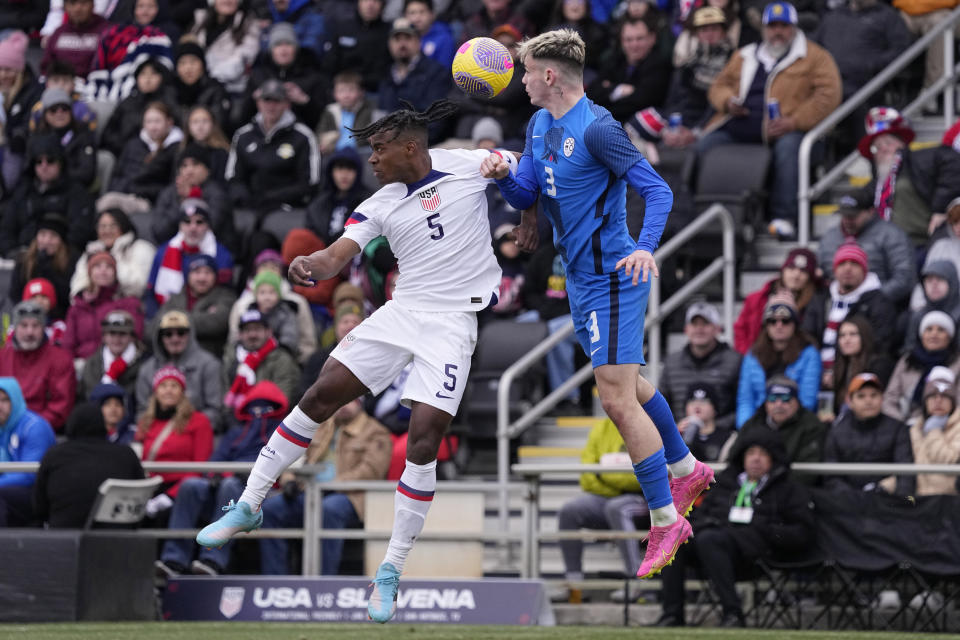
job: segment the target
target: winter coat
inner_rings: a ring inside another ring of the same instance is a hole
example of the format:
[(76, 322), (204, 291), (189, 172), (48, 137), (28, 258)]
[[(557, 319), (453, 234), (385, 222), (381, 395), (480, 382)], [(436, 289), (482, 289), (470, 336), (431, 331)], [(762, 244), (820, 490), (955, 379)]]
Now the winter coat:
[[(143, 297), (145, 315), (149, 320), (156, 315), (159, 305), (153, 292), (163, 260), (163, 256), (169, 248), (169, 241), (159, 246), (153, 260), (147, 282), (147, 286)], [(216, 251), (214, 257), (217, 268), (217, 284), (227, 285), (232, 283), (234, 263), (232, 255), (228, 249), (221, 242), (216, 241)], [(186, 286), (188, 260), (184, 260), (181, 267), (184, 275), (184, 286)], [(184, 258), (188, 255), (185, 251)]]
[[(233, 251), (236, 247), (230, 245), (235, 233), (231, 217), (232, 208), (228, 200), (226, 189), (220, 181), (212, 178), (200, 185), (204, 202), (207, 203), (210, 216), (210, 225), (216, 237)], [(176, 184), (169, 184), (161, 190), (152, 209), (151, 230), (156, 243), (167, 243), (178, 232), (182, 216), (180, 210), (182, 199), (178, 194)]]
[[(628, 65), (621, 54), (609, 60), (599, 71), (597, 78), (587, 89), (587, 95), (598, 104), (607, 108), (618, 122), (626, 122), (638, 111), (648, 107), (660, 107), (664, 103), (670, 83), (671, 70), (669, 61), (659, 55), (658, 49), (654, 48), (647, 57), (633, 65)], [(614, 92), (621, 83), (633, 86), (634, 90), (630, 95), (615, 100)]]
[(135, 87), (131, 94), (120, 102), (101, 131), (100, 140), (100, 148), (106, 150), (119, 157), (127, 143), (132, 139), (137, 137), (143, 123), (143, 114), (148, 104), (155, 101), (162, 102), (172, 107), (176, 104), (174, 89), (167, 84), (163, 84), (155, 93), (147, 94), (140, 93)]
[(44, 53), (40, 65), (41, 73), (46, 74), (49, 64), (55, 60), (60, 60), (71, 64), (79, 78), (85, 78), (92, 69), (101, 36), (110, 26), (109, 22), (104, 18), (94, 13), (84, 25), (75, 26), (67, 20), (47, 38)]
[(188, 344), (183, 353), (175, 358), (170, 357), (163, 347), (159, 333), (154, 333), (153, 355), (143, 363), (137, 376), (136, 389), (136, 404), (138, 417), (143, 413), (152, 394), (152, 383), (155, 373), (164, 366), (173, 365), (183, 373), (187, 381), (186, 394), (195, 408), (207, 417), (210, 425), (216, 430), (220, 423), (220, 411), (224, 392), (221, 386), (221, 364), (216, 358), (199, 346), (191, 326)]
[[(899, 420), (907, 421), (920, 407), (913, 402), (916, 386), (921, 383), (921, 376), (925, 373), (925, 369), (912, 358), (910, 354), (906, 354), (898, 360), (883, 395), (883, 412)], [(960, 380), (960, 354), (955, 353), (946, 365), (953, 373)], [(960, 404), (960, 393), (958, 393), (958, 404)]]
[[(923, 427), (925, 421), (922, 416), (915, 420), (909, 430), (914, 462), (918, 464), (955, 464), (960, 462), (960, 409), (956, 409), (949, 417), (946, 426), (941, 429), (932, 429), (924, 434)], [(954, 495), (958, 494), (957, 476), (941, 474), (917, 474), (916, 479), (916, 496), (949, 494)]]
[[(778, 61), (766, 79), (764, 98), (766, 103), (772, 98), (779, 100), (782, 115), (794, 118), (798, 131), (810, 131), (841, 104), (842, 86), (838, 69), (831, 55), (820, 46), (809, 41), (799, 30), (788, 53)], [(745, 99), (760, 63), (757, 57), (758, 43), (752, 43), (735, 52), (708, 92), (709, 100), (718, 113), (707, 124), (707, 130), (711, 131), (720, 127), (730, 119), (727, 109), (727, 101), (731, 98)], [(764, 109), (762, 130), (765, 142), (768, 114)]]
[[(921, 248), (930, 240), (928, 230), (930, 219), (933, 213), (943, 213), (951, 200), (960, 195), (960, 155), (950, 146), (941, 145), (936, 147), (912, 151), (908, 149), (904, 150), (902, 166), (897, 176), (893, 208), (890, 221), (906, 233), (914, 247)], [(898, 195), (909, 189), (904, 182), (909, 182), (923, 206), (921, 210), (899, 201)], [(867, 188), (876, 188), (875, 180)]]
[[(704, 496), (703, 503), (692, 513), (691, 522), (695, 534), (711, 527), (720, 527), (735, 530), (734, 540), (742, 554), (748, 558), (754, 558), (775, 555), (787, 558), (808, 547), (813, 543), (815, 534), (815, 521), (812, 501), (808, 489), (793, 479), (782, 443), (772, 432), (756, 430), (738, 439), (726, 469), (717, 475), (717, 482)], [(729, 518), (730, 508), (735, 505), (742, 484), (740, 475), (744, 473), (744, 457), (747, 449), (756, 445), (762, 446), (771, 456), (773, 465), (764, 482), (759, 482), (751, 497), (752, 517), (750, 524), (730, 523)]]
[(101, 322), (110, 311), (121, 310), (129, 312), (134, 320), (137, 339), (143, 337), (143, 317), (140, 300), (132, 297), (123, 297), (119, 295), (116, 286), (102, 288), (94, 299), (90, 300), (82, 294), (75, 297), (66, 317), (66, 330), (61, 346), (75, 358), (88, 358), (102, 342)]
[[(194, 24), (190, 33), (197, 38), (198, 43), (206, 52), (206, 63), (209, 75), (224, 84), (229, 93), (240, 93), (246, 88), (247, 80), (246, 73), (259, 51), (260, 26), (252, 15), (247, 15), (243, 10), (239, 10), (234, 14), (232, 23), (228, 28), (217, 35), (212, 42), (208, 42), (208, 35), (204, 25), (209, 9), (199, 9), (195, 11)], [(240, 28), (240, 42), (235, 41), (233, 30)]]
[[(876, 274), (883, 286), (883, 293), (889, 299), (898, 303), (906, 300), (916, 282), (916, 263), (912, 244), (904, 231), (894, 224), (875, 216), (862, 228), (855, 238), (857, 242), (867, 255), (868, 261), (868, 271)], [(832, 279), (833, 258), (839, 248), (849, 240), (839, 224), (829, 230), (821, 237), (818, 252), (818, 262), (826, 279)]]
[[(133, 231), (129, 231), (116, 239), (109, 251), (117, 263), (116, 270), (120, 295), (139, 298), (143, 295), (152, 262), (157, 250), (151, 243), (137, 237)], [(100, 240), (95, 240), (87, 244), (85, 252), (78, 261), (70, 282), (70, 293), (71, 299), (90, 285), (87, 263), (88, 257), (96, 253), (107, 250), (105, 246)]]
[(913, 39), (901, 15), (886, 3), (878, 3), (856, 10), (842, 5), (824, 13), (812, 38), (830, 53), (838, 66), (843, 82), (843, 96), (849, 97), (868, 82), (908, 48)]
[[(283, 393), (284, 397), (288, 404), (292, 405), (299, 400), (299, 393), (300, 367), (287, 349), (279, 346), (270, 352), (255, 370), (257, 384), (263, 381), (269, 381), (275, 384)], [(222, 383), (223, 389), (229, 390), (234, 380), (239, 363), (236, 348), (234, 347), (224, 353)], [(247, 396), (248, 401), (252, 391)]]
[[(948, 282), (948, 294), (940, 300), (933, 302), (927, 299), (921, 283), (915, 291), (915, 297), (918, 290), (921, 304), (915, 307), (911, 303), (911, 311), (907, 319), (904, 346), (904, 353), (910, 353), (919, 340), (919, 328), (923, 316), (930, 311), (938, 310), (947, 313), (956, 323), (960, 323), (960, 279), (952, 261), (947, 260), (929, 261), (929, 254), (921, 273), (925, 275), (936, 275)], [(958, 344), (958, 340), (955, 335), (954, 344)], [(957, 249), (960, 250), (960, 243), (958, 243)]]
[(30, 177), (25, 177), (19, 183), (3, 208), (2, 225), (4, 233), (0, 234), (0, 253), (7, 254), (17, 247), (27, 247), (36, 236), (38, 225), (44, 213), (58, 213), (67, 220), (69, 226), (65, 242), (72, 247), (82, 247), (94, 237), (94, 203), (89, 193), (79, 182), (63, 177), (52, 183), (42, 192), (38, 190), (38, 183)]
[[(45, 453), (55, 442), (55, 435), (48, 421), (42, 416), (28, 409), (27, 404), (16, 380), (8, 377), (0, 377), (0, 389), (6, 393), (11, 403), (11, 412), (5, 423), (0, 424), (0, 462), (39, 462)], [(19, 486), (32, 486), (35, 481), (35, 474), (31, 472), (0, 472), (0, 487)]]
[(172, 84), (180, 114), (179, 122), (186, 124), (188, 114), (193, 107), (202, 106), (208, 109), (222, 129), (230, 130), (232, 102), (223, 84), (205, 73), (194, 85), (186, 85), (178, 76), (174, 79)]
[[(159, 462), (204, 462), (208, 460), (213, 450), (213, 432), (210, 422), (204, 414), (196, 410), (189, 419), (181, 434), (174, 430), (160, 445), (159, 451), (154, 454), (152, 449), (168, 420), (155, 419), (144, 433), (137, 433), (137, 440), (143, 444), (142, 460), (153, 460)], [(162, 472), (153, 475), (159, 475), (163, 480), (161, 488), (170, 498), (176, 498), (181, 482), (190, 477), (198, 477), (198, 473)]]
[[(311, 0), (291, 0), (286, 10), (281, 13), (276, 7), (274, 1), (268, 1), (267, 6), (273, 23), (284, 22), (292, 24), (298, 41), (298, 45), (302, 49), (311, 51), (318, 60), (322, 58), (326, 36), (326, 22), (324, 16)], [(267, 50), (268, 43), (261, 36), (261, 48)]]
[[(824, 447), (823, 462), (860, 463), (914, 463), (908, 427), (901, 421), (883, 413), (867, 421), (858, 420), (852, 412), (848, 412), (835, 423), (828, 431)], [(872, 484), (891, 493), (910, 496), (915, 494), (916, 476), (909, 474), (895, 478), (891, 476), (886, 479), (880, 475), (834, 476), (826, 478), (825, 489), (852, 489), (858, 491)]]
[[(763, 313), (770, 296), (780, 288), (780, 276), (770, 280), (759, 289), (747, 295), (740, 314), (734, 324), (734, 349), (742, 354), (746, 354), (759, 336), (763, 326)], [(812, 298), (799, 311), (799, 323), (802, 327), (808, 309), (815, 308), (823, 301), (823, 289), (815, 289)]]
[(879, 352), (884, 352), (891, 348), (895, 339), (898, 310), (895, 304), (885, 294), (886, 287), (881, 288), (880, 282), (874, 273), (870, 272), (858, 289), (842, 297), (836, 282), (831, 283), (829, 295), (815, 300), (818, 304), (810, 304), (801, 324), (802, 329), (818, 342), (822, 343), (834, 299), (841, 301), (845, 298), (856, 298), (856, 302), (848, 304), (846, 317), (857, 315), (864, 317), (870, 325), (874, 335), (874, 349)]
[(691, 384), (707, 383), (717, 391), (715, 422), (718, 430), (729, 430), (734, 427), (737, 389), (742, 359), (741, 355), (724, 343), (718, 342), (715, 348), (703, 358), (694, 357), (688, 344), (681, 350), (668, 355), (664, 360), (659, 388), (670, 404), (675, 419), (679, 420), (685, 416), (686, 397)]
[(421, 38), (421, 52), (428, 57), (447, 67), (451, 65), (457, 49), (452, 30), (447, 23), (440, 21), (434, 21), (429, 30)]
[(237, 297), (233, 290), (225, 286), (215, 285), (213, 289), (201, 298), (194, 298), (186, 285), (180, 293), (170, 296), (154, 317), (149, 333), (152, 335), (159, 321), (168, 310), (179, 310), (187, 313), (199, 344), (202, 348), (217, 358), (222, 358), (228, 333), (228, 320), (230, 311)]
[[(95, 133), (87, 125), (75, 122), (76, 126), (57, 131), (49, 130), (51, 134), (59, 137), (65, 158), (65, 167), (68, 177), (89, 189), (97, 178), (97, 162), (96, 153), (97, 145)], [(43, 135), (46, 131), (39, 131), (38, 134)]]
[(313, 195), (320, 178), (320, 158), (315, 136), (309, 128), (298, 122), (291, 112), (286, 111), (271, 131), (265, 132), (262, 127), (262, 119), (259, 113), (252, 122), (238, 129), (233, 138), (224, 175), (229, 184), (228, 192), (234, 205), (255, 209), (263, 214), (279, 209), (285, 205), (294, 208), (304, 207)]
[(3, 129), (9, 151), (21, 155), (26, 152), (29, 134), (30, 111), (33, 104), (39, 100), (44, 89), (28, 66), (22, 72), (22, 84), (20, 89), (9, 104), (4, 104), (3, 109), (6, 115), (6, 121)]
[(376, 92), (380, 81), (388, 72), (391, 59), (387, 44), (389, 37), (390, 25), (380, 19), (369, 22), (363, 22), (356, 11), (351, 18), (327, 21), (327, 38), (321, 63), (323, 70), (331, 77), (343, 69), (355, 69), (361, 73), (363, 89), (371, 93)]
[[(316, 132), (319, 141), (321, 152), (331, 151), (335, 149), (340, 136), (342, 121), (342, 108), (335, 102), (331, 102), (324, 107)], [(365, 128), (382, 115), (371, 98), (365, 98), (354, 115), (354, 122), (352, 128), (357, 129)], [(355, 146), (359, 143), (351, 138), (350, 145)]]
[(55, 430), (59, 431), (64, 426), (66, 419), (74, 405), (76, 385), (76, 374), (71, 356), (67, 351), (50, 343), (45, 339), (38, 349), (30, 351), (23, 351), (18, 348), (15, 339), (10, 341), (0, 352), (0, 376), (10, 376), (17, 379), (28, 408), (42, 418)]
[[(294, 292), (288, 281), (284, 280), (282, 284), (281, 300), (292, 303), (296, 310), (296, 322), (299, 342), (293, 352), (298, 362), (303, 365), (317, 349), (316, 329), (309, 303), (300, 295)], [(229, 323), (229, 332), (226, 349), (228, 353), (239, 341), (239, 324), (240, 316), (255, 303), (255, 297), (251, 289), (251, 282), (240, 295), (230, 312)]]
[[(92, 354), (85, 361), (80, 377), (77, 390), (77, 400), (84, 400), (89, 399), (90, 394), (97, 385), (101, 383), (102, 378), (105, 373), (105, 363), (103, 351), (107, 347), (103, 346), (94, 350)], [(137, 342), (137, 355), (121, 375), (117, 383), (124, 391), (127, 399), (132, 399), (136, 391), (136, 382), (140, 368), (147, 356), (142, 346)]]
[[(247, 394), (244, 404), (230, 419), (231, 426), (220, 438), (218, 446), (211, 456), (209, 461), (255, 461), (261, 450), (268, 442), (275, 429), (286, 415), (290, 406), (287, 399), (271, 380), (263, 380), (254, 385)], [(277, 410), (255, 415), (250, 410), (251, 402), (267, 400), (280, 406)]]
[(43, 26), (50, 8), (50, 0), (1, 0), (0, 5), (0, 25), (5, 29), (16, 29), (29, 33), (38, 30)]
[(100, 484), (107, 478), (137, 480), (145, 477), (139, 458), (131, 447), (107, 441), (102, 433), (86, 434), (82, 433), (68, 434), (68, 440), (50, 448), (44, 456), (38, 469), (34, 495), (35, 511), (38, 518), (53, 528), (67, 528), (80, 529), (84, 527), (97, 496)]
[(160, 192), (170, 184), (180, 147), (179, 143), (183, 140), (183, 133), (179, 128), (174, 127), (160, 145), (148, 138), (146, 133), (142, 129), (138, 138), (129, 140), (124, 147), (118, 161), (109, 185), (110, 190), (135, 195), (155, 203)]
[[(322, 189), (307, 207), (305, 227), (315, 233), (328, 247), (342, 235), (345, 223), (357, 206), (373, 194), (365, 187), (362, 180), (363, 168), (361, 158), (354, 149), (348, 147), (337, 151), (328, 159)], [(350, 161), (357, 172), (357, 178), (350, 190), (343, 195), (339, 192), (333, 182), (332, 171), (334, 162), (343, 162)]]
[[(740, 429), (737, 438), (747, 440), (752, 436), (754, 430), (768, 431), (776, 434), (782, 442), (789, 462), (821, 462), (823, 457), (823, 448), (827, 427), (816, 414), (801, 406), (796, 414), (775, 427), (771, 426), (764, 405)], [(813, 480), (814, 476), (805, 475), (802, 480)]]
[[(452, 87), (452, 76), (448, 68), (429, 58), (421, 56), (415, 60), (413, 67), (398, 84), (389, 70), (381, 79), (378, 89), (378, 108), (386, 112), (391, 112), (403, 108), (402, 100), (413, 104), (417, 110), (424, 111), (435, 101), (445, 98)], [(448, 127), (447, 123), (437, 122), (428, 126), (429, 140), (432, 145), (445, 139)]]
[[(306, 453), (306, 463), (311, 464), (324, 458), (332, 447), (335, 459), (336, 481), (382, 480), (386, 478), (390, 463), (393, 445), (389, 430), (372, 417), (362, 412), (350, 422), (338, 428), (332, 418), (320, 424)], [(363, 517), (365, 492), (361, 491), (345, 492), (359, 517)]]
[(264, 51), (258, 58), (250, 74), (248, 96), (244, 104), (241, 119), (246, 122), (253, 118), (256, 113), (256, 105), (252, 95), (254, 89), (260, 86), (267, 80), (273, 78), (285, 83), (291, 82), (297, 85), (309, 98), (308, 102), (301, 104), (291, 103), (291, 109), (297, 120), (312, 129), (316, 127), (330, 91), (327, 78), (320, 72), (318, 62), (310, 50), (299, 49), (293, 62), (287, 67), (280, 67), (273, 61), (269, 51)]
[[(960, 275), (960, 239), (951, 234), (935, 240), (929, 248), (924, 264), (924, 269), (933, 262), (943, 260), (950, 261), (954, 266), (957, 274)], [(914, 294), (911, 300), (911, 309), (919, 308), (925, 302), (925, 298), (922, 292), (922, 288), (919, 286), (914, 289)]]
[[(585, 447), (581, 452), (581, 464), (600, 464), (604, 455), (614, 453), (626, 453), (626, 446), (623, 439), (614, 423), (608, 418), (603, 420), (591, 428)], [(608, 472), (606, 473), (581, 473), (579, 482), (581, 489), (585, 492), (609, 498), (626, 493), (639, 493), (641, 489), (634, 472)]]
[[(763, 403), (766, 396), (766, 372), (751, 351), (743, 357), (738, 386), (736, 416), (736, 425), (739, 430)], [(787, 365), (783, 374), (797, 382), (799, 391), (799, 398), (801, 405), (812, 411), (817, 411), (817, 395), (820, 387), (821, 369), (820, 355), (814, 346), (809, 345), (802, 350), (797, 360)]]

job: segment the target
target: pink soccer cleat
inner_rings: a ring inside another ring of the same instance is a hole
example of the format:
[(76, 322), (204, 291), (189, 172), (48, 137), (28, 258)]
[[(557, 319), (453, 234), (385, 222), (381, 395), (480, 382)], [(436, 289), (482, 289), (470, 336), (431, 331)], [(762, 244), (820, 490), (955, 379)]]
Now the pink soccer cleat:
[(685, 476), (670, 479), (670, 488), (675, 507), (679, 515), (686, 516), (691, 512), (697, 498), (703, 491), (708, 490), (710, 485), (714, 480), (714, 472), (711, 467), (697, 460), (693, 472)]
[(644, 559), (637, 573), (637, 578), (649, 578), (660, 572), (666, 566), (671, 564), (681, 544), (685, 543), (692, 534), (692, 528), (688, 521), (682, 516), (678, 516), (677, 521), (670, 525), (663, 527), (651, 527)]

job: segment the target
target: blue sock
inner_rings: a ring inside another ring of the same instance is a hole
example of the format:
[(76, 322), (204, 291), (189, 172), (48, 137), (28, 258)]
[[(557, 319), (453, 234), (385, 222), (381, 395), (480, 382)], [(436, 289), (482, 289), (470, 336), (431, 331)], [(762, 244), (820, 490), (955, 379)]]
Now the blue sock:
[(673, 464), (685, 458), (689, 453), (689, 449), (678, 430), (669, 405), (658, 389), (652, 398), (646, 403), (641, 406), (657, 428), (664, 446), (666, 464)]
[(653, 510), (672, 504), (673, 500), (670, 490), (669, 477), (663, 448), (661, 448), (652, 455), (633, 465), (636, 477), (641, 486), (649, 508)]

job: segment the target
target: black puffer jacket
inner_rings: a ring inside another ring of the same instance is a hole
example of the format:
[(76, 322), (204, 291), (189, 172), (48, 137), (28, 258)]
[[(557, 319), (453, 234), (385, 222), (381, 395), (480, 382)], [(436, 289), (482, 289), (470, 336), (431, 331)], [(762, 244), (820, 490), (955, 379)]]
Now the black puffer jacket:
[(179, 151), (179, 143), (183, 140), (182, 132), (175, 126), (160, 147), (152, 152), (148, 145), (145, 132), (128, 141), (124, 147), (109, 185), (111, 190), (135, 195), (148, 200), (153, 203), (164, 188), (170, 184), (174, 171), (175, 162)]
[[(863, 463), (913, 463), (913, 455), (908, 426), (904, 423), (881, 412), (877, 417), (864, 421), (859, 420), (849, 411), (828, 431), (824, 451), (824, 462)], [(831, 489), (852, 489), (858, 491), (869, 485), (876, 485), (885, 477), (881, 475), (869, 476), (828, 476), (824, 487)], [(913, 495), (917, 478), (911, 474), (897, 477), (895, 494), (904, 495)]]
[(678, 420), (685, 416), (685, 400), (691, 384), (709, 384), (717, 391), (716, 422), (718, 429), (732, 429), (735, 423), (737, 387), (738, 383), (742, 356), (728, 345), (724, 343), (718, 343), (716, 348), (703, 358), (694, 357), (688, 345), (678, 352), (670, 353), (664, 361), (663, 373), (659, 387), (670, 405), (675, 418)]
[[(695, 533), (711, 527), (724, 527), (736, 530), (735, 540), (742, 553), (748, 557), (758, 557), (772, 555), (787, 555), (807, 547), (812, 543), (815, 533), (813, 506), (808, 489), (792, 478), (782, 444), (772, 432), (756, 431), (738, 439), (731, 455), (728, 467), (718, 475), (715, 487), (705, 494), (704, 502), (693, 512), (691, 522)], [(762, 446), (772, 456), (773, 464), (766, 481), (761, 483), (752, 498), (753, 518), (749, 524), (736, 524), (729, 521), (730, 508), (735, 505), (741, 484), (737, 476), (744, 471), (744, 457), (747, 450), (754, 445)]]
[(119, 157), (126, 143), (137, 136), (142, 127), (143, 113), (147, 105), (155, 101), (162, 102), (172, 107), (177, 104), (176, 95), (173, 88), (164, 84), (156, 93), (144, 94), (134, 89), (130, 95), (120, 102), (101, 133), (101, 147)]
[(24, 68), (21, 88), (8, 104), (3, 105), (6, 115), (6, 124), (4, 130), (10, 152), (17, 154), (25, 154), (29, 132), (29, 124), (33, 106), (40, 100), (43, 88), (28, 65)]
[[(363, 173), (362, 162), (358, 153), (353, 148), (345, 148), (335, 152), (330, 158), (325, 173), (321, 192), (307, 207), (306, 227), (317, 235), (329, 246), (342, 235), (346, 221), (357, 206), (372, 194), (363, 184), (362, 179)], [(332, 172), (334, 165), (348, 163), (353, 166), (357, 173), (357, 177), (351, 189), (344, 193), (340, 193), (333, 183)]]

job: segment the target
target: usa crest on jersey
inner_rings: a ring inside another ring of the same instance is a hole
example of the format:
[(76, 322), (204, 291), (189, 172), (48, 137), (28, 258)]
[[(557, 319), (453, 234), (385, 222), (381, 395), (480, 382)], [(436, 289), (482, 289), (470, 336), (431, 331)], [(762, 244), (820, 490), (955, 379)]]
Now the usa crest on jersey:
[(417, 194), (423, 209), (429, 212), (434, 212), (440, 206), (440, 198), (437, 186), (433, 186)]

